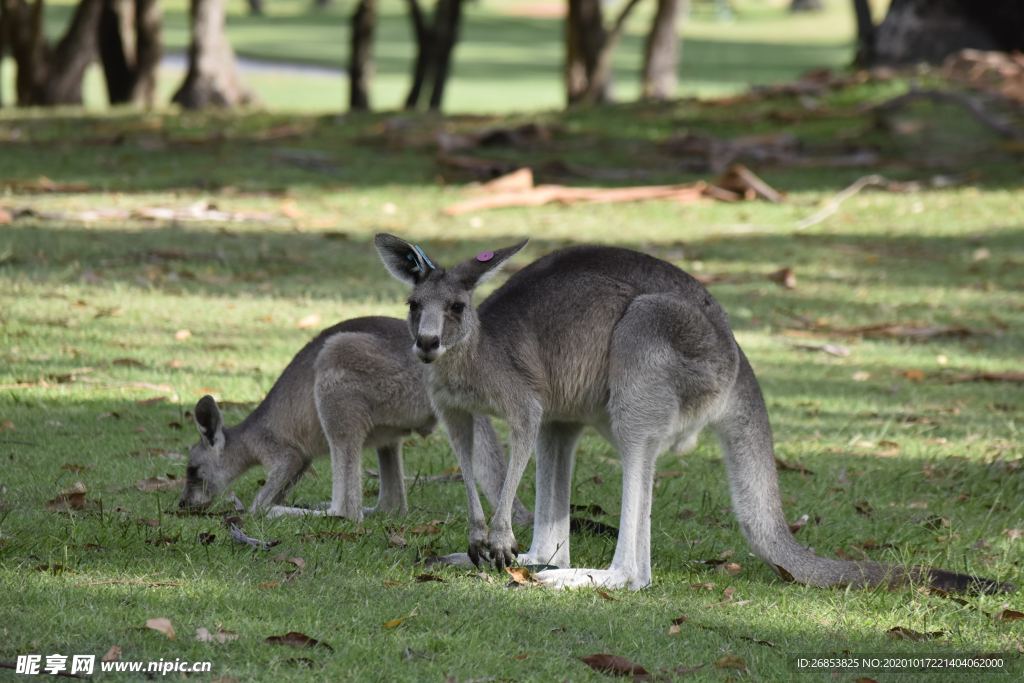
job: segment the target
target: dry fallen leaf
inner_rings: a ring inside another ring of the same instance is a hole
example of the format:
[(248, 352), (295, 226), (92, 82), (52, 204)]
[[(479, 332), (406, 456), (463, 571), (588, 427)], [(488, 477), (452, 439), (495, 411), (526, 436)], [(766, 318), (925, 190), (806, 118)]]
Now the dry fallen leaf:
[(1021, 540), (1024, 536), (1024, 531), (1018, 528), (1013, 529), (1004, 529), (1003, 533), (1007, 534), (1009, 540)]
[(147, 628), (158, 631), (166, 635), (169, 639), (174, 640), (175, 636), (175, 632), (169, 619), (161, 617), (162, 618), (152, 618), (147, 620), (146, 625)]
[(852, 380), (858, 382), (867, 381), (871, 376), (870, 372), (864, 371), (859, 371), (854, 373), (851, 377)]
[(511, 576), (513, 581), (518, 584), (524, 584), (528, 585), (538, 583), (532, 576), (530, 570), (525, 567), (505, 567), (505, 571)]
[(674, 624), (669, 627), (668, 635), (676, 635), (681, 632), (681, 628), (678, 624)]
[(906, 378), (910, 380), (919, 382), (925, 380), (925, 372), (918, 370), (907, 370), (903, 373)]
[(327, 649), (333, 652), (333, 648), (327, 644), (316, 640), (300, 632), (293, 631), (281, 636), (271, 636), (266, 638), (263, 642), (269, 644), (283, 645), (301, 649), (319, 646)]
[(493, 583), (494, 581), (493, 577), (489, 574), (481, 572), (478, 573), (470, 572), (466, 575), (469, 577), (472, 577), (487, 581), (489, 583)]
[(83, 494), (87, 493), (87, 487), (82, 481), (76, 481), (71, 485), (62, 489), (60, 495)]
[(618, 601), (618, 600), (599, 588), (596, 583), (592, 576), (589, 577), (594, 588), (598, 595), (605, 600), (612, 601)]
[(317, 314), (311, 314), (302, 318), (298, 321), (296, 326), (301, 329), (313, 328), (319, 325), (321, 321), (321, 316)]
[(741, 572), (741, 563), (724, 563), (719, 565), (716, 571), (730, 575), (735, 575)]
[(590, 655), (582, 658), (582, 661), (595, 670), (604, 673), (613, 675), (624, 676), (628, 675), (635, 676), (649, 675), (645, 668), (621, 656), (601, 653)]
[(995, 621), (1004, 622), (1016, 621), (1019, 620), (1024, 619), (1024, 613), (1014, 610), (1004, 609), (1004, 610), (996, 614), (994, 618)]
[(382, 627), (385, 629), (389, 629), (394, 628), (398, 626), (408, 619), (416, 615), (415, 610), (407, 616), (395, 619), (384, 623)]
[(726, 655), (716, 661), (712, 668), (727, 668), (742, 669), (746, 668), (745, 660), (741, 657), (734, 655)]
[(417, 536), (436, 535), (440, 533), (440, 529), (436, 526), (432, 524), (423, 524), (413, 528), (407, 532)]
[(526, 659), (533, 653), (521, 653), (523, 654), (516, 655), (515, 658), (516, 660), (521, 661)]
[(111, 646), (109, 650), (101, 658), (101, 662), (114, 662), (118, 661), (120, 656), (123, 652), (121, 648), (117, 646)]
[(386, 579), (388, 580), (384, 580), (382, 585), (386, 588), (390, 588), (399, 587), (405, 585), (404, 582), (399, 581), (391, 579)]
[(767, 279), (776, 283), (786, 289), (794, 289), (796, 286), (796, 278), (795, 274), (791, 268), (787, 267), (767, 275)]
[(135, 486), (139, 491), (146, 492), (152, 492), (178, 489), (184, 485), (184, 478), (178, 478), (171, 479), (166, 477), (149, 477), (151, 478), (141, 479), (136, 482)]
[(940, 638), (945, 635), (943, 631), (939, 631), (926, 633), (917, 632), (908, 628), (897, 626), (886, 631), (893, 640), (908, 640), (912, 641), (931, 640), (935, 638)]
[(283, 581), (278, 580), (273, 581), (261, 582), (258, 586), (259, 589), (270, 589), (278, 587)]
[(398, 546), (403, 546), (407, 545), (407, 541), (401, 536), (397, 534), (392, 534), (389, 539), (392, 544)]
[(62, 494), (51, 500), (46, 502), (45, 507), (48, 511), (54, 512), (72, 510), (85, 510), (92, 506), (93, 502), (86, 499), (84, 493), (73, 493), (66, 495)]
[(433, 574), (424, 573), (416, 576), (416, 582), (419, 583), (432, 582), (449, 583), (445, 579)]
[(176, 332), (174, 336), (175, 340), (184, 340), (190, 338), (193, 334), (187, 329), (181, 329)]

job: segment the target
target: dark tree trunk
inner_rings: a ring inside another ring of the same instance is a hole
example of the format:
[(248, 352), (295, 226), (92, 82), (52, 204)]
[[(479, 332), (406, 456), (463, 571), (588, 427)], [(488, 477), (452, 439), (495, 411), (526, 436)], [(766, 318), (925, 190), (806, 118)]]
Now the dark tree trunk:
[(677, 26), (680, 16), (687, 16), (690, 0), (658, 0), (657, 9), (647, 38), (642, 75), (642, 98), (666, 101), (674, 96), (677, 83), (678, 68), (680, 53), (680, 39)]
[(875, 58), (876, 28), (873, 22), (870, 6), (868, 0), (853, 0), (854, 7), (857, 24), (857, 50), (854, 61), (857, 66), (866, 67), (872, 64)]
[(264, 12), (263, 0), (248, 0), (249, 10), (250, 8), (250, 14), (256, 16), (262, 16)]
[(361, 0), (351, 19), (351, 51), (349, 67), (350, 94), (349, 101), (350, 109), (364, 111), (369, 109), (369, 90), (374, 71), (372, 56), (372, 47), (378, 0)]
[(433, 53), (432, 64), (434, 73), (433, 88), (429, 104), (429, 108), (436, 111), (440, 110), (444, 91), (450, 72), (451, 58), (458, 36), (462, 11), (462, 0), (439, 0), (435, 13), (435, 24), (433, 42)]
[(966, 48), (989, 50), (1011, 50), (1024, 48), (1024, 4), (1019, 0), (892, 0), (885, 19), (875, 32), (873, 63), (896, 64), (911, 64), (921, 62), (940, 63), (946, 56)]
[[(566, 58), (565, 73), (568, 104), (580, 103), (587, 91), (590, 80), (597, 67), (600, 52), (607, 39), (600, 0), (569, 0), (566, 22)], [(606, 85), (606, 90), (600, 94), (601, 102), (611, 98)]]
[(435, 10), (432, 25), (428, 25), (417, 0), (408, 0), (410, 15), (417, 44), (417, 57), (413, 72), (413, 81), (405, 105), (406, 110), (412, 110), (417, 107), (424, 88), (431, 87), (432, 91), (428, 107), (433, 110), (440, 110), (444, 91), (450, 72), (451, 56), (458, 37), (462, 11), (462, 0), (438, 0)]
[(226, 0), (191, 0), (191, 42), (189, 52), (189, 69), (184, 82), (171, 100), (187, 109), (194, 109), (210, 106), (230, 107), (255, 101), (254, 95), (242, 84), (237, 71), (234, 52), (224, 32)]
[(433, 32), (431, 28), (427, 26), (425, 18), (417, 0), (408, 0), (410, 20), (412, 24), (417, 46), (417, 56), (413, 72), (413, 81), (406, 99), (405, 110), (415, 110), (424, 84), (426, 79), (429, 61), (432, 50)]
[(162, 12), (157, 0), (105, 0), (99, 28), (99, 51), (107, 85), (108, 99), (111, 104), (135, 103), (151, 108), (154, 103), (157, 70), (162, 50), (161, 38)]
[(18, 103), (22, 106), (43, 105), (82, 104), (82, 79), (86, 69), (96, 55), (98, 26), (104, 0), (82, 0), (76, 9), (70, 25), (56, 46), (48, 45), (43, 30), (43, 0), (37, 0), (31, 6), (24, 0), (0, 0), (3, 4), (3, 13), (12, 54), (17, 66), (16, 87)]
[(821, 0), (792, 0), (789, 8), (791, 13), (811, 12), (822, 11), (824, 8)]
[(2, 85), (3, 79), (3, 59), (6, 51), (6, 47), (9, 41), (7, 37), (7, 14), (5, 10), (3, 0), (0, 0), (0, 108), (3, 107)]
[(569, 13), (567, 18), (566, 59), (567, 99), (570, 104), (577, 103), (594, 104), (611, 100), (612, 62), (615, 51), (624, 31), (627, 18), (640, 0), (630, 0), (620, 13), (612, 30), (605, 29), (601, 12), (600, 0), (569, 0)]

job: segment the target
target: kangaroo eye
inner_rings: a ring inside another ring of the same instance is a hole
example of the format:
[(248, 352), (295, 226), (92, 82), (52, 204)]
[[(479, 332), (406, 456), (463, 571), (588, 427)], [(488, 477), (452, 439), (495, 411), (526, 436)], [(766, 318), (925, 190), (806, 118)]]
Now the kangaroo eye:
[(410, 312), (416, 313), (420, 308), (420, 306), (417, 302), (413, 301), (409, 301), (408, 304)]
[(460, 314), (464, 311), (465, 305), (462, 303), (454, 303), (451, 307), (451, 311), (456, 314)]

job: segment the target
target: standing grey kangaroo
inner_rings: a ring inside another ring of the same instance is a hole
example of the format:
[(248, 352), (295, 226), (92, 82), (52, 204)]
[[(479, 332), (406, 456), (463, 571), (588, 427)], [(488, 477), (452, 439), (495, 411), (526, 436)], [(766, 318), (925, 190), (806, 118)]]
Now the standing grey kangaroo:
[[(538, 572), (537, 579), (553, 588), (595, 585), (639, 589), (651, 584), (650, 531), (655, 458), (666, 449), (692, 447), (701, 428), (709, 425), (721, 439), (736, 519), (753, 552), (784, 579), (817, 586), (895, 586), (918, 581), (946, 590), (992, 591), (1013, 590), (1013, 586), (933, 568), (836, 561), (818, 557), (795, 541), (783, 514), (768, 415), (755, 375), (734, 338), (723, 308), (695, 279), (669, 263), (626, 249), (584, 245), (554, 252), (521, 269), (474, 310), (471, 294), (527, 243), (479, 254), (447, 271), (433, 263), (421, 249), (392, 235), (378, 234), (374, 242), (387, 270), (411, 288), (408, 319), (416, 355), (430, 367), (428, 386), (433, 406), (445, 425), (466, 479), (470, 516), (469, 557), (475, 562), (488, 554), (497, 566), (511, 565), (516, 546), (511, 526), (514, 496), (532, 449), (536, 449), (536, 496), (533, 543), (520, 564), (553, 564), (559, 568)], [(569, 508), (574, 455), (584, 426), (591, 425), (618, 450), (622, 460), (623, 486), (619, 537), (609, 569), (569, 569)], [(489, 533), (473, 484), (474, 413), (502, 417), (510, 427), (508, 473)]]
[[(413, 432), (428, 435), (438, 422), (431, 409), (425, 385), (425, 369), (410, 350), (405, 322), (383, 316), (348, 320), (322, 331), (295, 356), (260, 405), (239, 425), (225, 428), (217, 403), (209, 394), (198, 401), (193, 415), (202, 440), (190, 450), (185, 485), (179, 503), (181, 507), (203, 507), (252, 466), (262, 463), (268, 475), (250, 508), (250, 513), (325, 515), (324, 511), (276, 507), (309, 467), (315, 457), (330, 452), (332, 469), (332, 499), (326, 514), (358, 520), (373, 511), (405, 515), (407, 507), (402, 458), (402, 439)], [(488, 417), (478, 417), (473, 421), (474, 445), (471, 456), (486, 496), (497, 504), (507, 472), (503, 449)], [(378, 504), (375, 508), (362, 508), (362, 449), (376, 448), (380, 480)], [(516, 500), (516, 521), (528, 524), (532, 514)]]

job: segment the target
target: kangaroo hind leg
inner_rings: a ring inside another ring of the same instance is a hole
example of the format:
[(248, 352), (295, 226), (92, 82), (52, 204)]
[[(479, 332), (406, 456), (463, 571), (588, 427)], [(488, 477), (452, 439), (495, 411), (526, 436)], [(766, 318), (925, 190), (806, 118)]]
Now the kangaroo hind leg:
[(572, 423), (548, 423), (541, 426), (536, 443), (536, 470), (534, 534), (530, 550), (526, 557), (519, 558), (518, 563), (522, 565), (554, 565), (561, 568), (567, 568), (570, 562), (569, 541), (570, 522), (569, 517), (573, 466), (576, 449), (583, 430), (583, 425)]
[(404, 479), (402, 452), (402, 441), (400, 440), (379, 446), (376, 450), (377, 454), (380, 486), (377, 506), (373, 508), (364, 508), (363, 512), (366, 516), (377, 512), (404, 516), (407, 512), (407, 503)]

